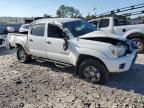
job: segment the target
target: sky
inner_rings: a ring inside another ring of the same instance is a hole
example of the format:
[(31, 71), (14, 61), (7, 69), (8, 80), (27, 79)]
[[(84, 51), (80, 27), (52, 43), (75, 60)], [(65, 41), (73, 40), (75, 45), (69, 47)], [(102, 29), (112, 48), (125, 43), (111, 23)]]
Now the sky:
[(0, 16), (4, 16), (19, 17), (35, 17), (42, 16), (45, 14), (51, 15), (52, 16), (56, 16), (56, 12), (60, 5), (72, 6), (79, 10), (83, 16), (85, 16), (89, 14), (87, 13), (94, 14), (93, 8), (94, 9), (96, 6), (96, 13), (99, 14), (115, 9), (124, 7), (137, 4), (144, 3), (144, 0), (1, 0), (0, 3)]

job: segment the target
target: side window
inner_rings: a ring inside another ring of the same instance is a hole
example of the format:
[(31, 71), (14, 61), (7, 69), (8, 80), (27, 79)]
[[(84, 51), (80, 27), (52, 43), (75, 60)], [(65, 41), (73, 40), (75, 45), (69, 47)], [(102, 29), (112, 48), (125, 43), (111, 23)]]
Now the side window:
[(100, 24), (99, 28), (105, 28), (109, 26), (109, 19), (102, 19), (101, 21), (100, 19)]
[(129, 25), (129, 22), (127, 21), (121, 21), (117, 19), (115, 19), (115, 26), (118, 26)]
[(63, 32), (58, 26), (50, 24), (48, 24), (48, 37), (57, 38), (65, 38), (66, 37)]
[(44, 23), (42, 24), (36, 24), (32, 26), (31, 35), (43, 37), (44, 36), (45, 28), (45, 24)]

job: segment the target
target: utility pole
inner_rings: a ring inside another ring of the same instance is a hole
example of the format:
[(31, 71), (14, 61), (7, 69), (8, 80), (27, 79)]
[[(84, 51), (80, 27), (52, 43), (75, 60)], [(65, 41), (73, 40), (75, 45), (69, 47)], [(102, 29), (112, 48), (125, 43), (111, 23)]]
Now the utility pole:
[(93, 8), (94, 14), (96, 17), (96, 7)]

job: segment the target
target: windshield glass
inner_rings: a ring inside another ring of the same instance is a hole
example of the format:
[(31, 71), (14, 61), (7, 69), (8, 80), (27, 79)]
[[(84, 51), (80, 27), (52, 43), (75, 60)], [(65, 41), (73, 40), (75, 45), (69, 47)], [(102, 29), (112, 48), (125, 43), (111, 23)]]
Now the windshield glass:
[(76, 21), (64, 23), (64, 27), (65, 27), (75, 36), (73, 37), (78, 37), (86, 34), (91, 32), (96, 31), (96, 28), (86, 21), (82, 20), (77, 20), (79, 21)]

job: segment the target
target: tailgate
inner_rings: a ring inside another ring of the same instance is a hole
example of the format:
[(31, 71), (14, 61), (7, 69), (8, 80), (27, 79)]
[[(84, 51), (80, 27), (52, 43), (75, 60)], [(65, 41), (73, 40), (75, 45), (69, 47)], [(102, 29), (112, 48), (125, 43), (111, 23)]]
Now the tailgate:
[(9, 33), (7, 37), (8, 41), (8, 45), (11, 47), (16, 47), (16, 43), (21, 41), (21, 42), (25, 43), (27, 41), (27, 37), (28, 35), (27, 34), (15, 33)]

